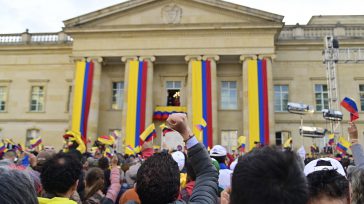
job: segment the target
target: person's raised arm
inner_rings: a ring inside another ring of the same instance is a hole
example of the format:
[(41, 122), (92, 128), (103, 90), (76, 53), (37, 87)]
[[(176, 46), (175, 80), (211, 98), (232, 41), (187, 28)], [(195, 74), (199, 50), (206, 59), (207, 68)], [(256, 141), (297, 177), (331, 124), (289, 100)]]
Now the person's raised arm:
[(348, 131), (350, 138), (350, 140), (352, 144), (351, 148), (353, 155), (353, 156), (355, 163), (356, 166), (364, 166), (364, 153), (362, 147), (358, 142), (358, 132), (355, 123), (350, 123), (350, 128), (349, 126)]
[(194, 170), (196, 174), (196, 180), (194, 189), (189, 201), (190, 204), (197, 203), (201, 204), (204, 203), (209, 204), (213, 204), (217, 203), (218, 187), (218, 174), (216, 170), (212, 165), (211, 160), (207, 151), (203, 144), (199, 143), (194, 135), (188, 125), (188, 120), (186, 114), (179, 113), (170, 115), (166, 122), (168, 126), (181, 134), (188, 150), (188, 157)]

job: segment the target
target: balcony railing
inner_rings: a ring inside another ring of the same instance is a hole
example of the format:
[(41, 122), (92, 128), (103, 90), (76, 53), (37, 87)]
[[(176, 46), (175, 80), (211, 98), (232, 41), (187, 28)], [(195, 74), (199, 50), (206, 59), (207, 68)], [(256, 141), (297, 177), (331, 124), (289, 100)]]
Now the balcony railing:
[(333, 35), (339, 38), (364, 38), (364, 26), (357, 26), (329, 25), (324, 26), (312, 25), (288, 25), (283, 28), (279, 36), (279, 40), (297, 40), (301, 39), (316, 40), (314, 39), (320, 40), (327, 35)]
[(27, 31), (23, 33), (11, 34), (0, 34), (0, 45), (12, 45), (31, 44), (71, 44), (74, 40), (69, 36), (63, 32), (53, 33), (28, 33)]

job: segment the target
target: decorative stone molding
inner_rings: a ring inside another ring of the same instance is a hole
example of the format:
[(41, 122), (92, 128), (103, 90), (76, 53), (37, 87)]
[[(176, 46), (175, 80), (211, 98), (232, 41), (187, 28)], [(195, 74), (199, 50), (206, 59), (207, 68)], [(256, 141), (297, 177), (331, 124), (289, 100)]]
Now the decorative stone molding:
[(47, 79), (29, 79), (28, 82), (33, 83), (47, 83), (51, 80)]
[(181, 22), (182, 14), (182, 8), (175, 4), (170, 4), (162, 8), (161, 13), (162, 18), (164, 22), (164, 23), (169, 24), (178, 24)]
[(0, 83), (11, 83), (13, 81), (9, 79), (10, 80), (4, 79), (0, 79)]
[(198, 55), (189, 55), (185, 56), (186, 63), (187, 62), (188, 62), (192, 60), (202, 60), (202, 56)]

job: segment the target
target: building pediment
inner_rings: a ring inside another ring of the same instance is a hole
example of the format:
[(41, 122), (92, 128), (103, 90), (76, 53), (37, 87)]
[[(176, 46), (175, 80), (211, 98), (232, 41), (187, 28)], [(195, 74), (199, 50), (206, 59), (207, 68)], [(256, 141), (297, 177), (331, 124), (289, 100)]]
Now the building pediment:
[(278, 15), (259, 10), (230, 3), (220, 0), (131, 0), (113, 6), (90, 13), (64, 21), (66, 31), (71, 32), (88, 31), (92, 31), (139, 30), (157, 30), (205, 28), (206, 29), (210, 28), (217, 29), (221, 28), (248, 27), (282, 27), (283, 16)]

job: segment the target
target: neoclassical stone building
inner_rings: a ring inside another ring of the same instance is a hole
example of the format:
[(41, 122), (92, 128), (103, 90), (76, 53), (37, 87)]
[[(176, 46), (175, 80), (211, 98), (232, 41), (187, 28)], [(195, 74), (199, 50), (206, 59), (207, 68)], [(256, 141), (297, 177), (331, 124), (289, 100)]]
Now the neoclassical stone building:
[[(145, 126), (153, 122), (158, 126), (163, 120), (152, 116), (160, 110), (181, 111), (193, 116), (192, 71), (192, 61), (210, 61), (211, 75), (211, 111), (212, 117), (209, 123), (214, 144), (223, 144), (230, 149), (237, 146), (237, 137), (243, 135), (250, 137), (251, 133), (249, 95), (249, 78), (248, 67), (251, 60), (265, 61), (268, 104), (266, 108), (269, 131), (265, 130), (268, 135), (270, 144), (281, 144), (289, 137), (293, 137), (293, 147), (300, 147), (304, 141), (306, 149), (314, 142), (321, 146), (325, 144), (325, 139), (302, 139), (299, 135), (300, 117), (286, 112), (287, 101), (307, 103), (315, 107), (316, 113), (304, 117), (304, 125), (329, 128), (329, 124), (323, 119), (321, 110), (327, 107), (326, 68), (322, 61), (323, 40), (326, 35), (333, 35), (339, 39), (341, 48), (364, 47), (364, 16), (313, 16), (307, 25), (284, 25), (283, 16), (218, 0), (132, 0), (64, 21), (65, 26), (60, 33), (38, 33), (0, 34), (0, 137), (13, 139), (24, 143), (33, 137), (42, 136), (44, 144), (62, 147), (62, 133), (70, 128), (72, 107), (75, 62), (82, 59), (93, 60), (95, 68), (90, 113), (88, 124), (88, 136), (93, 139), (114, 130), (121, 130), (125, 136), (128, 101), (128, 76), (131, 60), (142, 60), (148, 62), (148, 72), (145, 120)], [(360, 64), (339, 64), (338, 70), (339, 97), (348, 96), (356, 100), (360, 111), (364, 111), (364, 73)], [(342, 109), (344, 114), (343, 127), (344, 133), (350, 115)], [(358, 125), (360, 132), (364, 131), (363, 120), (359, 119)], [(161, 144), (161, 138), (157, 137), (155, 144)], [(118, 143), (124, 142), (122, 137)]]

